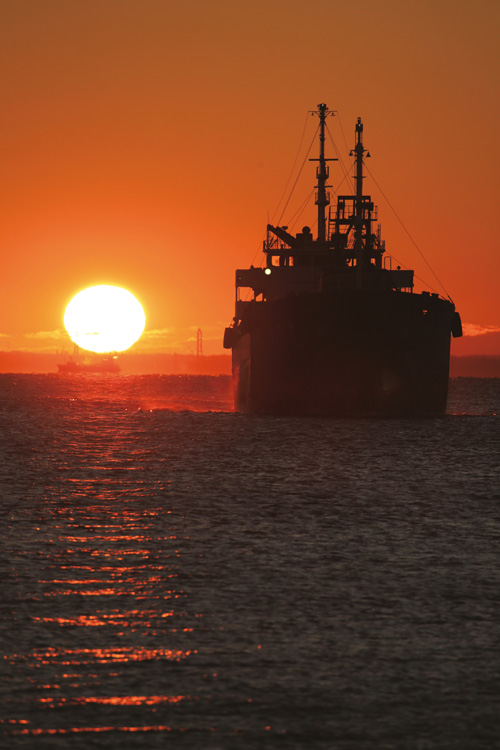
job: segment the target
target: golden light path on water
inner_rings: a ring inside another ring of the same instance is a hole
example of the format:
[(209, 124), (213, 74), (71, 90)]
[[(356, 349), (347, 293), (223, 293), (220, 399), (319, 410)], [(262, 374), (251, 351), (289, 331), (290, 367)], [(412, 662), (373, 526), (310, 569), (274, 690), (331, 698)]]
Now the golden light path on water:
[(131, 292), (121, 287), (106, 285), (100, 285), (87, 288), (77, 293), (67, 305), (64, 316), (64, 325), (73, 342), (82, 348), (97, 353), (104, 353), (124, 351), (132, 346), (140, 337), (144, 331), (146, 319), (142, 305)]

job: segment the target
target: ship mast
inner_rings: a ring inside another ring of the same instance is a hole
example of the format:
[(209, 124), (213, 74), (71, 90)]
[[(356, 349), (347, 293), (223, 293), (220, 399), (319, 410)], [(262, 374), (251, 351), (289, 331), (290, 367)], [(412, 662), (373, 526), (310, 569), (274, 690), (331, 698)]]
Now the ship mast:
[(367, 260), (363, 251), (364, 202), (363, 199), (363, 156), (365, 152), (362, 136), (363, 132), (363, 125), (360, 117), (358, 117), (355, 131), (356, 135), (356, 139), (354, 151), (355, 161), (355, 184), (356, 188), (355, 205), (355, 235), (354, 248), (357, 268), (361, 270)]
[(319, 139), (320, 147), (318, 159), (310, 159), (310, 161), (319, 161), (316, 173), (317, 178), (316, 203), (318, 207), (318, 228), (317, 239), (320, 244), (326, 242), (326, 208), (330, 202), (330, 197), (327, 184), (327, 180), (329, 176), (329, 168), (325, 162), (332, 161), (337, 159), (325, 159), (325, 125), (326, 117), (335, 114), (329, 111), (326, 104), (322, 103), (318, 105), (318, 110), (311, 113), (319, 117)]

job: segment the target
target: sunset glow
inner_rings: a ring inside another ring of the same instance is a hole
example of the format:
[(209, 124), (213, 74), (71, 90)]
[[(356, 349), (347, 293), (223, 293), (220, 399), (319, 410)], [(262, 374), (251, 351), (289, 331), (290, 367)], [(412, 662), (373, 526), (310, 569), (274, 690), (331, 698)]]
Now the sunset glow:
[[(364, 188), (377, 206), (383, 241), (394, 266), (416, 270), (416, 288), (451, 297), (461, 314), (465, 336), (452, 340), (452, 356), (500, 356), (500, 306), (497, 299), (500, 258), (496, 236), (500, 142), (490, 132), (500, 113), (498, 41), (500, 3), (396, 2), (349, 4), (297, 0), (243, 4), (232, 1), (173, 3), (160, 0), (50, 3), (3, 0), (0, 79), (3, 107), (0, 241), (4, 257), (0, 301), (0, 372), (55, 372), (67, 337), (60, 319), (65, 305), (78, 290), (103, 282), (130, 288), (147, 307), (147, 337), (119, 362), (124, 373), (171, 372), (174, 365), (152, 357), (196, 355), (196, 329), (203, 331), (203, 362), (227, 375), (231, 357), (223, 347), (223, 331), (234, 315), (234, 269), (263, 265), (262, 244), (268, 223), (287, 227), (294, 234), (307, 224), (316, 235), (315, 172), (317, 118), (309, 114), (322, 101), (336, 114), (329, 119), (325, 147), (329, 165), (330, 205), (349, 190), (356, 119), (362, 117), (371, 158), (367, 158)], [(355, 44), (349, 30), (356, 26)]]
[(145, 314), (141, 305), (131, 292), (120, 287), (101, 285), (87, 288), (75, 295), (66, 308), (64, 319), (64, 325), (73, 342), (83, 349), (98, 353), (103, 353), (123, 351), (131, 347), (142, 335), (145, 325)]

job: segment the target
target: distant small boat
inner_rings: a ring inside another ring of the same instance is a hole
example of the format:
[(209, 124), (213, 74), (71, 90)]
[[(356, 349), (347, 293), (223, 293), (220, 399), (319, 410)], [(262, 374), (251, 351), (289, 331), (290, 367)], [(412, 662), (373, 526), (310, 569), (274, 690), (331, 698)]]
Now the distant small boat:
[(58, 368), (59, 374), (99, 373), (120, 373), (120, 366), (115, 360), (104, 360), (100, 362), (92, 363), (80, 364), (70, 359), (67, 363), (57, 364)]
[(79, 349), (75, 346), (75, 353), (73, 357), (69, 357), (68, 361), (57, 365), (59, 373), (65, 375), (94, 373), (99, 374), (120, 373), (120, 367), (116, 357), (112, 356), (108, 356), (94, 359), (90, 361), (80, 360)]

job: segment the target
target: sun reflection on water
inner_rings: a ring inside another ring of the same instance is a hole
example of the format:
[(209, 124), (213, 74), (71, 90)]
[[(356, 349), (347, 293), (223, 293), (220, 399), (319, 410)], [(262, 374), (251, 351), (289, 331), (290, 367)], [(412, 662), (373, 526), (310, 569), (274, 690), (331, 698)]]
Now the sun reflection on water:
[(17, 641), (4, 657), (4, 665), (22, 686), (30, 685), (29, 700), (17, 700), (15, 692), (4, 710), (5, 719), (0, 719), (0, 735), (63, 735), (115, 732), (185, 732), (180, 713), (183, 705), (199, 700), (193, 694), (193, 667), (185, 666), (198, 656), (195, 634), (200, 612), (193, 611), (179, 578), (182, 549), (189, 539), (169, 497), (168, 470), (161, 455), (138, 448), (134, 423), (101, 409), (87, 409), (83, 421), (76, 423), (68, 413), (68, 439), (50, 456), (43, 501), (37, 508), (31, 527), (35, 543), (29, 549), (31, 565), (20, 570), (30, 578), (20, 581), (31, 605), (16, 616), (36, 627), (37, 643)]
[(48, 697), (39, 699), (39, 703), (50, 703), (57, 706), (70, 705), (84, 705), (93, 704), (122, 706), (130, 706), (153, 705), (163, 703), (169, 703), (174, 704), (186, 700), (192, 700), (191, 696), (178, 695), (174, 696), (153, 696), (127, 696), (97, 697), (93, 696), (89, 697), (65, 698), (56, 698)]
[(13, 654), (4, 657), (6, 661), (13, 664), (22, 661), (29, 662), (35, 666), (39, 663), (48, 665), (57, 662), (62, 665), (86, 665), (94, 662), (103, 664), (112, 663), (122, 663), (138, 661), (146, 661), (162, 659), (179, 661), (190, 656), (194, 651), (187, 651), (163, 649), (131, 648), (111, 649), (107, 648), (93, 649), (61, 649), (49, 648), (43, 652), (33, 652), (29, 654)]

